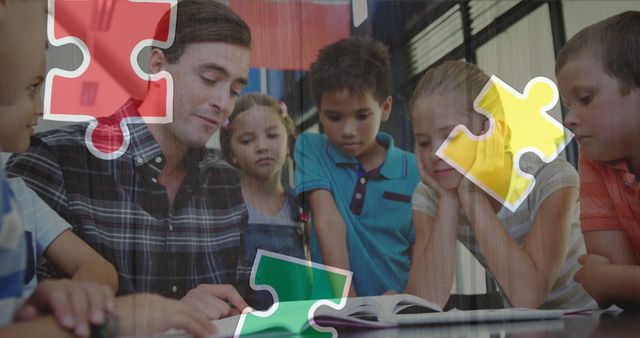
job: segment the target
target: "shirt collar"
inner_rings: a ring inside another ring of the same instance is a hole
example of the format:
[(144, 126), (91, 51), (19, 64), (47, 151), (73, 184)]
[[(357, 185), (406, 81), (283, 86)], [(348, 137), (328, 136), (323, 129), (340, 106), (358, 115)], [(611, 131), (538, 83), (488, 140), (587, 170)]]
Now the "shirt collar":
[(618, 161), (603, 162), (604, 165), (608, 167), (617, 171), (621, 172), (623, 179), (624, 185), (631, 186), (635, 184), (636, 176), (630, 172), (627, 162), (623, 160), (616, 160)]
[[(126, 153), (133, 159), (135, 166), (141, 166), (152, 160), (159, 157), (164, 161), (164, 157), (159, 145), (153, 136), (146, 123), (128, 123), (127, 126), (129, 130), (130, 143)], [(139, 116), (138, 108), (142, 104), (142, 100), (131, 98), (116, 112), (115, 116)]]
[[(376, 141), (387, 149), (385, 159), (380, 168), (380, 174), (389, 179), (397, 179), (405, 176), (407, 172), (407, 162), (400, 151), (396, 148), (395, 149), (393, 138), (388, 134), (380, 131), (376, 136)], [(339, 151), (336, 146), (329, 142), (327, 142), (327, 154), (332, 161), (337, 165), (357, 165), (359, 162), (355, 157), (346, 155)]]
[[(129, 129), (130, 141), (129, 147), (126, 152), (132, 159), (137, 167), (144, 165), (150, 161), (154, 161), (156, 166), (160, 168), (164, 165), (164, 156), (158, 143), (151, 132), (146, 123), (131, 123), (126, 125)], [(116, 116), (139, 116), (138, 108), (142, 102), (140, 99), (131, 98), (116, 112)], [(207, 150), (204, 148), (189, 148), (185, 157), (186, 163), (197, 163), (197, 166), (187, 165), (188, 168), (200, 167), (200, 163), (204, 158)]]

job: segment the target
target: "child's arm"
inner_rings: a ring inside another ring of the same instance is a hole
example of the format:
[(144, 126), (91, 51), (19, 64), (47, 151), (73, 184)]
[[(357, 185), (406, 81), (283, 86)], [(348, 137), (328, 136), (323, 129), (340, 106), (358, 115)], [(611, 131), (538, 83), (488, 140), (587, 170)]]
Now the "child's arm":
[(66, 330), (59, 326), (54, 317), (50, 315), (47, 315), (33, 320), (20, 322), (8, 325), (0, 328), (0, 336), (8, 338), (37, 337), (46, 337), (50, 338), (69, 337), (69, 338), (76, 337), (71, 331)]
[(543, 303), (552, 286), (565, 259), (572, 214), (578, 194), (578, 188), (566, 187), (551, 193), (539, 206), (532, 226), (522, 247), (512, 238), (504, 228), (490, 204), (487, 196), (478, 189), (459, 190), (461, 204), (475, 232), (480, 250), (484, 256), (488, 266), (514, 307), (537, 308)]
[(108, 286), (115, 293), (118, 289), (118, 276), (114, 267), (87, 244), (72, 232), (68, 230), (62, 233), (49, 245), (44, 254), (53, 264), (74, 280), (79, 281), (88, 281), (97, 283)]
[[(422, 163), (420, 155), (416, 155), (416, 163), (422, 180), (416, 187), (413, 197), (414, 208), (413, 213), (413, 223), (415, 228), (416, 240), (412, 249), (411, 268), (405, 292), (424, 298), (444, 307), (450, 296), (454, 276), (458, 219), (460, 210), (460, 202), (455, 190), (443, 190), (434, 179), (429, 176)], [(427, 189), (431, 189), (437, 194), (438, 204), (435, 218), (415, 208), (425, 208), (435, 197), (430, 197)]]
[(114, 307), (113, 293), (105, 286), (84, 282), (75, 282), (65, 279), (58, 280), (46, 280), (39, 284), (35, 290), (14, 314), (14, 321), (30, 321), (49, 314), (53, 315), (60, 327), (72, 331), (79, 336), (89, 336), (90, 324), (99, 325), (103, 323), (108, 312), (112, 311)]
[(640, 301), (640, 276), (640, 262), (631, 243), (625, 233), (613, 200), (607, 188), (607, 184), (613, 184), (605, 174), (607, 169), (601, 168), (603, 164), (590, 160), (581, 154), (579, 165), (581, 205), (581, 225), (588, 255), (580, 258), (579, 262), (583, 267), (575, 274), (575, 280), (582, 284), (583, 288), (604, 308), (614, 304), (626, 309), (638, 308)]
[(37, 240), (38, 254), (47, 257), (52, 263), (66, 274), (76, 280), (94, 282), (108, 286), (115, 292), (118, 287), (118, 278), (114, 268), (83, 241), (70, 231), (71, 226), (62, 218), (31, 189), (25, 183), (22, 178), (12, 178), (8, 181), (15, 195), (23, 220), (27, 220), (32, 226), (32, 230)]
[[(346, 270), (350, 270), (349, 256), (348, 253), (346, 235), (346, 225), (339, 211), (336, 206), (335, 200), (330, 192), (320, 188), (309, 193), (309, 201), (314, 219), (314, 227), (324, 264)], [(354, 285), (352, 284), (349, 291), (349, 297), (355, 297), (357, 294)]]
[(578, 262), (583, 266), (576, 274), (575, 278), (598, 303), (601, 308), (606, 308), (614, 304), (625, 309), (638, 309), (640, 305), (640, 268), (638, 260), (627, 237), (622, 231), (613, 230), (609, 231), (589, 231), (584, 233), (585, 242), (589, 254), (579, 258)]
[(413, 220), (416, 231), (416, 241), (413, 247), (411, 268), (407, 285), (405, 292), (427, 299), (441, 307), (445, 305), (450, 296), (454, 275), (456, 252), (457, 225), (459, 210), (459, 201), (455, 199), (446, 199), (440, 198), (436, 219), (430, 216), (415, 210), (413, 212)]
[[(216, 331), (215, 326), (196, 310), (184, 305), (177, 301), (150, 294), (136, 294), (115, 299), (115, 316), (107, 320), (114, 321), (105, 323), (107, 327), (106, 331), (95, 336), (145, 336), (157, 333), (161, 333), (171, 328), (184, 330), (195, 337), (208, 337)], [(44, 337), (51, 338), (66, 337), (89, 336), (89, 331), (79, 335), (61, 326), (53, 315), (47, 315), (33, 319), (25, 320), (5, 326), (0, 328), (0, 336), (9, 338), (36, 337)]]

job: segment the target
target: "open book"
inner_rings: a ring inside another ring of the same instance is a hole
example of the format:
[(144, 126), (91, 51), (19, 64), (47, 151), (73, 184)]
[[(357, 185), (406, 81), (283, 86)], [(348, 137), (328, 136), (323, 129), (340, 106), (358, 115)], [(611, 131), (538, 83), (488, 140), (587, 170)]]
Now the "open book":
[[(495, 310), (478, 310), (466, 311), (454, 310), (443, 312), (439, 306), (421, 298), (405, 294), (395, 295), (349, 298), (343, 308), (339, 310), (334, 309), (328, 306), (319, 306), (315, 312), (312, 320), (297, 323), (286, 321), (276, 323), (264, 320), (264, 325), (252, 325), (251, 331), (243, 330), (243, 337), (248, 335), (258, 337), (266, 335), (270, 336), (278, 333), (287, 334), (295, 334), (302, 333), (312, 327), (355, 328), (371, 329), (392, 327), (406, 325), (430, 325), (462, 323), (550, 319), (559, 318), (566, 314), (570, 314), (580, 312), (572, 310), (501, 309)], [(233, 337), (240, 319), (240, 315), (215, 321), (218, 331), (217, 337)], [(283, 302), (278, 305), (286, 308), (290, 311), (309, 311), (309, 301), (297, 301), (295, 302)], [(335, 299), (336, 305), (340, 301)]]
[(442, 313), (441, 308), (437, 305), (422, 298), (407, 294), (364, 297), (348, 298), (344, 307), (340, 310), (336, 310), (329, 307), (320, 307), (315, 313), (315, 321), (322, 326), (338, 326), (374, 328), (375, 327), (390, 327), (399, 325), (395, 317), (407, 314), (415, 314)]

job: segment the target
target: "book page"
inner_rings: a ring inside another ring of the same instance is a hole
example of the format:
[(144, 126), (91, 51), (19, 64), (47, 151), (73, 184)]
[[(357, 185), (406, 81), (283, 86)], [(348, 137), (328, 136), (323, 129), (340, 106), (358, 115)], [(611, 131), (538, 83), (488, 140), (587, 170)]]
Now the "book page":
[(514, 308), (508, 309), (495, 309), (481, 310), (461, 311), (455, 309), (447, 312), (420, 314), (402, 314), (393, 316), (387, 319), (389, 321), (395, 321), (400, 325), (424, 324), (467, 323), (480, 322), (503, 321), (533, 320), (540, 319), (554, 319), (561, 318), (563, 314), (570, 310), (543, 310)]
[(387, 318), (400, 313), (426, 313), (441, 312), (441, 310), (437, 305), (416, 296), (405, 294), (399, 294), (397, 295), (389, 295), (349, 298), (346, 305), (342, 310), (338, 310), (322, 307), (316, 311), (316, 316), (346, 319), (357, 319), (370, 321), (374, 322), (381, 321), (380, 318)]

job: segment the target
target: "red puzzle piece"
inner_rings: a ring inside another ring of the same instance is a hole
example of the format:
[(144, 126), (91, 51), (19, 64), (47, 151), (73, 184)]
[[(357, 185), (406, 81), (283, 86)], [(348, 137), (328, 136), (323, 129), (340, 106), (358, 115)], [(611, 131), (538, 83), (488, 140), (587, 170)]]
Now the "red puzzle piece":
[[(166, 72), (150, 75), (144, 73), (138, 64), (137, 58), (140, 51), (156, 39), (156, 46), (167, 47), (171, 45), (175, 36), (175, 0), (51, 0), (49, 4), (48, 37), (51, 44), (57, 46), (73, 44), (80, 48), (83, 55), (82, 65), (77, 69), (70, 71), (54, 68), (47, 75), (45, 90), (44, 118), (48, 120), (67, 121), (90, 121), (85, 140), (88, 148), (95, 156), (105, 159), (117, 158), (126, 151), (129, 141), (128, 130), (126, 124), (131, 122), (168, 123), (172, 121), (173, 83), (170, 75)], [(112, 117), (118, 108), (131, 97), (144, 98), (148, 85), (161, 86), (159, 93), (164, 93), (153, 106), (159, 109), (141, 112), (139, 116)], [(156, 32), (156, 27), (168, 10), (171, 14), (164, 18), (162, 28)]]

